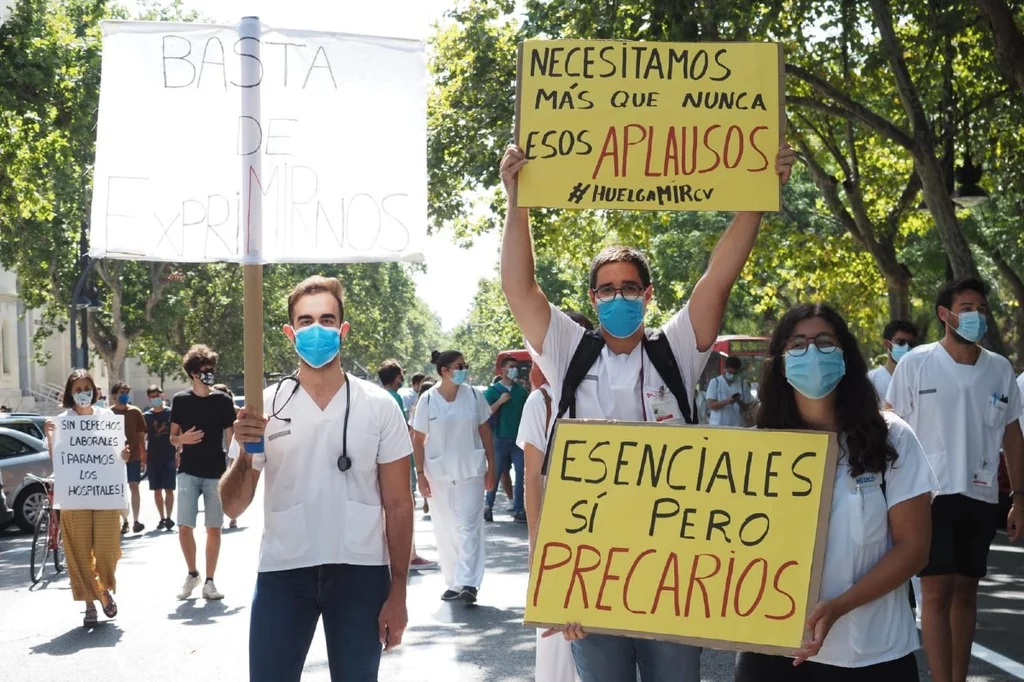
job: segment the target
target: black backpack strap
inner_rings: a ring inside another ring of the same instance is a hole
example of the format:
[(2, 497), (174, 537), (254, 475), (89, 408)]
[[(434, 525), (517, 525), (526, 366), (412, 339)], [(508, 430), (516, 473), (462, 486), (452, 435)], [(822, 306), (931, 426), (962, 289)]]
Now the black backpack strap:
[(687, 389), (679, 367), (670, 346), (669, 340), (662, 330), (655, 330), (647, 329), (643, 342), (645, 351), (652, 364), (664, 381), (676, 400), (682, 413), (683, 421), (688, 424), (696, 423), (694, 417), (693, 399)]
[[(599, 330), (590, 330), (585, 332), (577, 346), (569, 363), (562, 385), (557, 414), (554, 416), (556, 420), (568, 414), (569, 418), (576, 418), (576, 392), (589, 371), (597, 360), (605, 344)], [(546, 475), (551, 451), (552, 439), (549, 437), (542, 468), (542, 474)], [(550, 433), (550, 423), (548, 427)]]
[(557, 419), (568, 414), (569, 418), (575, 418), (576, 408), (576, 392), (589, 371), (600, 355), (605, 343), (603, 338), (598, 330), (585, 331), (571, 359), (564, 378), (558, 408)]

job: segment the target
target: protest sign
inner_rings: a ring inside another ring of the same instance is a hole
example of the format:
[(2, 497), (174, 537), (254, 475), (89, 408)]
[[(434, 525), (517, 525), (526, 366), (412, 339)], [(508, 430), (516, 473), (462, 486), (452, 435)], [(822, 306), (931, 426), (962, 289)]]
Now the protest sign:
[(517, 203), (524, 207), (628, 209), (632, 210), (777, 211), (780, 206), (780, 183), (773, 167), (784, 127), (784, 66), (780, 45), (763, 43), (667, 43), (582, 40), (527, 40), (519, 45), (515, 139), (530, 161), (518, 175)]
[(256, 22), (253, 36), (236, 26), (145, 22), (104, 22), (101, 88), (91, 226), (90, 256), (176, 262), (346, 262), (422, 260), (422, 242), (426, 233), (426, 69), (423, 43), (411, 40), (269, 28)]
[(837, 454), (835, 435), (818, 432), (792, 432), (615, 422), (559, 420), (552, 438), (547, 482), (530, 578), (525, 621), (539, 627), (578, 622), (588, 631), (685, 642), (708, 647), (788, 654), (799, 647), (807, 614), (817, 603)]
[(79, 415), (63, 415), (55, 418), (57, 428), (55, 433), (53, 459), (54, 479), (54, 501), (62, 509), (125, 509), (127, 481), (125, 463), (121, 456), (125, 444), (124, 416), (109, 414)]

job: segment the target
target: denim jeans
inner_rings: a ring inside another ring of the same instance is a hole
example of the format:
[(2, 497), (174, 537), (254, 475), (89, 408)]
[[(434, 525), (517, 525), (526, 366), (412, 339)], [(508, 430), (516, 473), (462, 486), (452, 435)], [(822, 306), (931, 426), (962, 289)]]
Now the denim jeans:
[(493, 486), (486, 494), (486, 504), (489, 508), (493, 506), (502, 475), (511, 468), (514, 473), (513, 490), (514, 498), (513, 502), (515, 514), (525, 514), (524, 497), (524, 454), (522, 449), (517, 446), (514, 439), (494, 438), (496, 469)]
[(586, 638), (572, 642), (572, 653), (581, 682), (636, 682), (638, 666), (642, 682), (700, 682), (700, 648), (676, 643), (621, 636), (590, 634)]
[(251, 610), (249, 645), (250, 682), (299, 682), (307, 653), (319, 619), (322, 615), (332, 682), (377, 682), (382, 649), (378, 634), (378, 615), (390, 591), (390, 574), (387, 566), (361, 566), (345, 564), (330, 564), (320, 566), (259, 573)]

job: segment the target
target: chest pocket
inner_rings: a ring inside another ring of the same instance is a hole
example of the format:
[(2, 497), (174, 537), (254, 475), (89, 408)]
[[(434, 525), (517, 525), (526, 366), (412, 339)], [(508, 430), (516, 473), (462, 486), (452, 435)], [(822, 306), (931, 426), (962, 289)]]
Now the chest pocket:
[(886, 499), (881, 486), (882, 474), (864, 474), (856, 479), (849, 478), (849, 492), (846, 504), (849, 505), (850, 534), (854, 543), (859, 546), (868, 546), (886, 542), (888, 538), (887, 509)]
[(985, 422), (988, 426), (999, 429), (1005, 426), (1007, 422), (1006, 415), (1007, 407), (1007, 403), (997, 402), (989, 402), (985, 409), (984, 418)]

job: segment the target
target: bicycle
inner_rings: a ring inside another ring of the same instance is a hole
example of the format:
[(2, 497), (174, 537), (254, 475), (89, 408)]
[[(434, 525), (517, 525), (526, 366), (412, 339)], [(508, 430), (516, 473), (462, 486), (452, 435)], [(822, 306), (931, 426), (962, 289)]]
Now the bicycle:
[(47, 560), (52, 551), (54, 569), (58, 574), (64, 570), (64, 556), (62, 538), (59, 520), (59, 510), (53, 509), (53, 477), (43, 479), (28, 473), (27, 478), (42, 484), (46, 492), (46, 498), (36, 520), (34, 531), (30, 563), (30, 572), (33, 585), (40, 581)]

